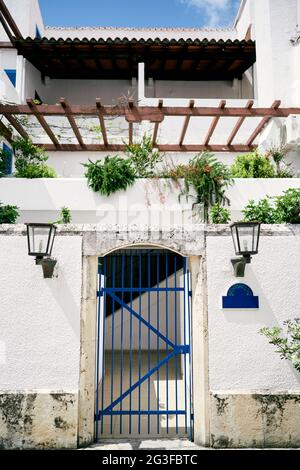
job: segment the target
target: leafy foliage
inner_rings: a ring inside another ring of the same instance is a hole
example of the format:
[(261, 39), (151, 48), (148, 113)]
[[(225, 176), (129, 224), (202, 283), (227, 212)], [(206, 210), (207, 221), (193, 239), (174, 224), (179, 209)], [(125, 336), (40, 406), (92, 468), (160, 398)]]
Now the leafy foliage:
[(289, 178), (294, 177), (294, 173), (291, 167), (291, 163), (288, 163), (285, 161), (286, 151), (284, 148), (280, 147), (271, 147), (266, 154), (268, 157), (272, 158), (273, 161), (275, 166), (276, 173), (276, 177), (281, 178)]
[(276, 207), (279, 218), (282, 223), (291, 223), (296, 224), (300, 223), (300, 188), (292, 188), (285, 191), (283, 195), (276, 197)]
[(257, 151), (255, 152), (237, 156), (231, 168), (231, 176), (234, 178), (271, 178), (276, 176), (274, 167), (271, 162), (268, 156), (261, 155)]
[(210, 212), (210, 217), (213, 224), (225, 224), (229, 222), (231, 218), (230, 211), (219, 204), (215, 204), (211, 207)]
[(286, 326), (286, 332), (284, 337), (282, 336), (284, 333), (284, 329), (279, 327), (275, 327), (271, 328), (265, 327), (258, 331), (269, 339), (269, 343), (277, 347), (276, 352), (279, 353), (282, 359), (287, 359), (291, 361), (296, 370), (300, 372), (300, 318), (297, 318), (293, 320), (288, 320), (282, 323)]
[(244, 215), (244, 220), (249, 221), (253, 221), (253, 220), (268, 224), (279, 223), (289, 223), (296, 224), (300, 223), (300, 188), (290, 188), (284, 192), (282, 196), (277, 196), (272, 198), (268, 197), (262, 199), (256, 203), (253, 200), (249, 201), (244, 210), (242, 211)]
[(155, 176), (156, 172), (156, 165), (162, 161), (163, 155), (153, 148), (151, 137), (144, 135), (141, 142), (137, 144), (126, 145), (126, 151), (127, 155), (132, 162), (134, 168), (136, 172), (137, 177), (146, 178)]
[(192, 186), (196, 193), (196, 203), (203, 204), (204, 214), (204, 222), (209, 222), (209, 208), (214, 204), (229, 204), (229, 200), (225, 195), (225, 190), (232, 181), (230, 175), (228, 167), (219, 161), (209, 152), (202, 152), (189, 161), (189, 165), (179, 167), (179, 175), (184, 177), (185, 184), (182, 193), (189, 197), (190, 187)]
[(67, 224), (72, 222), (72, 218), (70, 209), (64, 206), (63, 208), (62, 206), (60, 213), (60, 218), (56, 221), (52, 223), (59, 224)]
[(48, 160), (48, 156), (45, 153), (43, 149), (33, 144), (33, 142), (29, 139), (17, 138), (13, 143), (15, 154), (15, 165), (16, 171), (15, 176), (25, 178), (54, 178), (57, 176), (55, 170), (50, 167), (44, 163)]
[(254, 200), (250, 200), (242, 212), (243, 212), (245, 221), (258, 221), (262, 223), (269, 224), (280, 223), (278, 212), (271, 198), (267, 197), (262, 199), (256, 203)]
[(88, 181), (88, 185), (94, 191), (107, 196), (119, 190), (125, 190), (128, 186), (132, 185), (136, 177), (135, 171), (132, 166), (131, 160), (127, 159), (123, 159), (118, 156), (114, 156), (112, 157), (106, 156), (104, 162), (100, 160), (93, 162), (90, 159), (88, 163), (82, 165), (87, 168), (85, 175)]
[(7, 174), (8, 166), (8, 160), (10, 157), (9, 153), (3, 149), (0, 149), (0, 177), (2, 177), (6, 175)]
[(0, 201), (0, 224), (14, 224), (16, 221), (19, 215), (18, 208), (17, 206), (9, 205), (3, 205)]

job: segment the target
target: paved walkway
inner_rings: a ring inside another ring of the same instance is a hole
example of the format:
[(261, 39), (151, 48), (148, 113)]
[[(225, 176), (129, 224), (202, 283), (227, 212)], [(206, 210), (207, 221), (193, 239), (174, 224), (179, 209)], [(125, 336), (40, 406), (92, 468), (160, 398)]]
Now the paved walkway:
[(153, 449), (162, 450), (207, 450), (207, 448), (201, 447), (196, 445), (192, 442), (186, 439), (142, 439), (128, 439), (108, 440), (102, 439), (101, 442), (95, 443), (84, 450), (149, 450)]

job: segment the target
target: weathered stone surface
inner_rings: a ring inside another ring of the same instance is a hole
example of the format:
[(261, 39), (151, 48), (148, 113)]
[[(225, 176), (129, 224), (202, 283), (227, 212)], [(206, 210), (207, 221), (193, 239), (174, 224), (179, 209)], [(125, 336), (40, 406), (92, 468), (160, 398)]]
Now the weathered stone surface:
[(218, 448), (259, 447), (300, 447), (300, 394), (292, 393), (264, 394), (266, 393), (241, 393), (220, 392), (211, 394), (211, 446)]
[(52, 392), (5, 392), (0, 392), (0, 449), (32, 449), (67, 448), (77, 448), (77, 443), (78, 398), (76, 393)]

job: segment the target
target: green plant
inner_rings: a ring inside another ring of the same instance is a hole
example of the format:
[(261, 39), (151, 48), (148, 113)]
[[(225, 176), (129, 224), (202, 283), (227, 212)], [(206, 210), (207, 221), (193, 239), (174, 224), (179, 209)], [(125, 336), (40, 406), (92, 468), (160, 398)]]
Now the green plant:
[(241, 155), (237, 156), (231, 168), (231, 176), (234, 178), (270, 178), (275, 177), (275, 170), (268, 156), (261, 155), (256, 150), (255, 152)]
[[(300, 372), (300, 317), (293, 320), (288, 320), (282, 323), (286, 326), (286, 332), (284, 332), (284, 328), (276, 327), (271, 328), (265, 327), (259, 330), (260, 334), (262, 334), (268, 338), (270, 343), (277, 347), (276, 352), (279, 353), (282, 359), (287, 359), (291, 361), (296, 370)], [(283, 333), (286, 336), (282, 337)]]
[(57, 176), (55, 170), (50, 167), (45, 163), (48, 159), (48, 157), (43, 149), (37, 146), (29, 139), (18, 138), (13, 142), (13, 146), (15, 153), (15, 167), (16, 171), (15, 176), (25, 178), (54, 178)]
[(9, 205), (3, 205), (0, 201), (0, 224), (14, 224), (16, 221), (19, 215), (18, 208), (17, 206)]
[(273, 161), (275, 166), (276, 172), (276, 177), (281, 178), (290, 178), (294, 176), (294, 173), (291, 167), (291, 163), (288, 163), (285, 161), (286, 151), (283, 147), (271, 147), (266, 154), (268, 157), (272, 158)]
[(104, 162), (99, 160), (94, 162), (90, 161), (82, 165), (87, 169), (85, 173), (88, 182), (88, 186), (94, 191), (107, 196), (119, 190), (125, 190), (128, 186), (132, 185), (136, 177), (135, 171), (132, 166), (131, 160), (127, 159), (123, 159), (118, 156), (114, 156), (112, 157), (106, 156)]
[(204, 217), (204, 222), (209, 222), (209, 209), (214, 204), (229, 204), (229, 200), (225, 195), (225, 190), (232, 181), (230, 175), (228, 167), (219, 161), (209, 152), (204, 152), (197, 155), (185, 166), (180, 166), (179, 177), (184, 177), (184, 186), (182, 193), (189, 197), (190, 187), (192, 187), (196, 193), (196, 203), (203, 205)]
[(59, 224), (67, 224), (72, 222), (72, 218), (70, 209), (64, 206), (63, 208), (62, 206), (60, 213), (60, 218), (56, 221), (52, 223)]
[(210, 214), (211, 222), (214, 224), (225, 224), (229, 222), (231, 218), (229, 210), (223, 207), (219, 204), (217, 203), (212, 206), (210, 210)]
[(126, 151), (127, 155), (132, 162), (133, 166), (135, 169), (137, 177), (146, 178), (155, 176), (156, 172), (156, 165), (162, 161), (163, 155), (153, 148), (152, 141), (151, 137), (144, 135), (141, 142), (136, 144), (126, 145)]
[(250, 200), (242, 212), (244, 215), (244, 221), (258, 221), (262, 223), (269, 224), (280, 223), (281, 221), (277, 209), (274, 205), (271, 198), (267, 197), (259, 200), (256, 204), (254, 200)]
[(10, 156), (8, 152), (3, 149), (0, 149), (0, 177), (6, 176), (8, 167), (9, 167), (8, 160)]
[(276, 202), (276, 207), (278, 214), (279, 220), (280, 218), (281, 223), (289, 223), (296, 224), (300, 223), (300, 188), (290, 188), (284, 192), (284, 194), (275, 198)]

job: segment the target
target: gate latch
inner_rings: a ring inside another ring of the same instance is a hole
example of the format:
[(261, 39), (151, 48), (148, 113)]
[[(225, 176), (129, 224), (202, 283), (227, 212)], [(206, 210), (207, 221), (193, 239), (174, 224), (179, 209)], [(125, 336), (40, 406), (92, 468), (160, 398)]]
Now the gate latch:
[(188, 345), (180, 345), (176, 346), (176, 353), (179, 354), (186, 354), (190, 352), (190, 346)]

